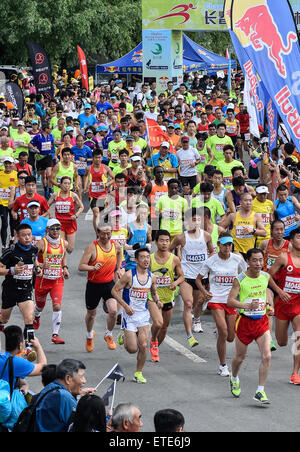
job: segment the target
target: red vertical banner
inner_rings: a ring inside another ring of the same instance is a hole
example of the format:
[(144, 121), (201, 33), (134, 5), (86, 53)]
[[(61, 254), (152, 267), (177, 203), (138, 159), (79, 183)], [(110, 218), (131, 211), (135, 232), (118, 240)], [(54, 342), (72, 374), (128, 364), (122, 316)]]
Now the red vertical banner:
[(78, 57), (79, 59), (80, 69), (82, 80), (82, 88), (85, 88), (88, 92), (89, 90), (88, 79), (88, 75), (87, 64), (85, 54), (81, 48), (77, 45)]

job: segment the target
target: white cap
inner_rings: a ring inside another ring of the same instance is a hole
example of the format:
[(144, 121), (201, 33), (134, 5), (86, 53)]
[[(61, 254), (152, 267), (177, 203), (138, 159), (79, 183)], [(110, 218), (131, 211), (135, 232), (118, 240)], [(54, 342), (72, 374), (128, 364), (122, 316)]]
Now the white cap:
[(131, 158), (132, 161), (141, 161), (141, 156), (137, 155), (132, 155)]
[(177, 99), (184, 99), (184, 96), (183, 95), (179, 95), (178, 94)]
[(11, 163), (14, 163), (15, 161), (13, 157), (9, 156), (5, 156), (4, 158), (3, 156), (3, 163), (5, 163), (7, 161)]
[(141, 147), (139, 145), (135, 145), (132, 150), (133, 152), (133, 154), (142, 153)]
[(55, 225), (61, 225), (60, 221), (58, 219), (54, 218), (53, 219), (49, 219), (47, 223), (47, 228), (52, 226)]
[(256, 193), (261, 194), (265, 194), (263, 193), (269, 194), (269, 190), (267, 186), (258, 186), (260, 187), (256, 187)]
[(169, 149), (170, 148), (170, 144), (167, 142), (165, 141), (161, 143), (162, 148), (163, 147), (167, 147)]
[(18, 120), (17, 126), (25, 126), (25, 123), (24, 122), (20, 120), (19, 122)]
[(230, 108), (228, 109), (233, 109), (234, 111), (234, 107), (235, 108), (233, 103), (229, 103), (227, 107), (227, 109)]

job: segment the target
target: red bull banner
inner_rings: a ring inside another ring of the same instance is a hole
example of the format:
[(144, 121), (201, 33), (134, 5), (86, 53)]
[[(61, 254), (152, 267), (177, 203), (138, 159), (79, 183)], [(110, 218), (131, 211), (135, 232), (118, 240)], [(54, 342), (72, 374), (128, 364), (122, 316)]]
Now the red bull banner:
[(85, 54), (81, 48), (77, 44), (77, 49), (80, 67), (81, 77), (82, 84), (82, 88), (84, 88), (88, 91), (89, 91), (88, 72), (87, 67), (87, 63), (86, 59)]
[(230, 20), (231, 28), (254, 66), (277, 110), (288, 130), (296, 146), (300, 149), (300, 50), (297, 32), (291, 8), (287, 0), (246, 0), (240, 1), (232, 0), (230, 8)]
[(28, 44), (30, 56), (32, 64), (32, 72), (37, 93), (38, 94), (42, 94), (50, 100), (53, 96), (53, 91), (52, 74), (50, 62), (43, 48), (34, 42), (31, 42)]

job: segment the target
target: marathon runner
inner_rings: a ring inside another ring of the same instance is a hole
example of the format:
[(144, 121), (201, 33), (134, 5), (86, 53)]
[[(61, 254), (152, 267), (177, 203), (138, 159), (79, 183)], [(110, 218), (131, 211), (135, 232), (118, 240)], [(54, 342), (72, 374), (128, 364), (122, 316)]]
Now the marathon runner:
[(64, 280), (69, 278), (68, 266), (66, 264), (66, 254), (67, 242), (60, 237), (61, 225), (58, 219), (50, 219), (47, 223), (47, 233), (45, 237), (36, 244), (39, 251), (38, 260), (38, 266), (42, 272), (40, 276), (37, 276), (35, 283), (35, 299), (34, 318), (33, 325), (36, 330), (40, 327), (40, 317), (46, 303), (47, 295), (50, 294), (53, 309), (52, 320), (53, 330), (51, 342), (55, 344), (64, 344), (65, 342), (59, 335), (59, 330), (61, 325), (62, 311), (61, 312), (64, 284)]
[(175, 291), (184, 280), (184, 275), (179, 258), (169, 251), (170, 241), (171, 240), (169, 231), (159, 230), (156, 235), (155, 243), (157, 247), (157, 251), (151, 254), (151, 272), (156, 276), (157, 292), (162, 305), (162, 310), (160, 310), (155, 306), (159, 314), (161, 311), (162, 320), (162, 324), (160, 327), (153, 323), (151, 330), (150, 350), (152, 362), (158, 362), (160, 361), (158, 348), (165, 338), (172, 316), (174, 304)]
[(204, 300), (198, 287), (195, 281), (202, 268), (204, 262), (207, 260), (208, 256), (214, 254), (214, 250), (210, 234), (200, 229), (201, 219), (200, 209), (192, 208), (186, 212), (185, 217), (186, 231), (180, 235), (176, 236), (170, 246), (170, 251), (173, 251), (175, 248), (180, 247), (181, 260), (182, 269), (186, 280), (180, 284), (180, 292), (184, 305), (183, 319), (189, 345), (191, 347), (198, 345), (198, 341), (194, 337), (192, 333), (192, 310), (194, 307), (194, 319), (193, 332), (203, 332), (200, 317)]
[(31, 226), (32, 232), (32, 245), (36, 245), (46, 235), (46, 231), (48, 219), (39, 215), (40, 209), (40, 203), (34, 199), (27, 204), (27, 210), (30, 217), (22, 220), (21, 224), (27, 224)]
[[(283, 291), (277, 286), (272, 278), (269, 274), (262, 271), (264, 258), (263, 253), (260, 249), (253, 248), (248, 250), (246, 256), (246, 260), (248, 267), (246, 271), (241, 273), (234, 279), (233, 286), (229, 294), (227, 303), (229, 307), (240, 309), (240, 314), (236, 322), (236, 337), (235, 341), (236, 347), (236, 354), (232, 362), (232, 373), (230, 377), (230, 381), (231, 391), (234, 397), (240, 397), (241, 391), (238, 374), (241, 366), (246, 357), (249, 345), (255, 340), (261, 353), (261, 363), (259, 369), (259, 383), (254, 398), (254, 400), (262, 404), (271, 404), (264, 390), (265, 385), (269, 372), (271, 361), (271, 340), (270, 329), (267, 314), (267, 289), (268, 285), (277, 293), (287, 298)], [(239, 301), (236, 299), (239, 295)]]
[(102, 223), (98, 226), (97, 233), (97, 239), (87, 246), (85, 249), (78, 268), (81, 271), (88, 273), (88, 279), (86, 287), (85, 298), (87, 312), (85, 320), (87, 330), (86, 341), (86, 351), (91, 353), (94, 349), (94, 341), (95, 333), (93, 327), (99, 303), (102, 298), (107, 307), (108, 314), (107, 321), (107, 327), (104, 338), (110, 350), (114, 350), (116, 347), (112, 334), (117, 318), (117, 302), (112, 293), (115, 275), (119, 278), (121, 275), (122, 253), (119, 245), (111, 241), (112, 233), (112, 228), (110, 224), (106, 223)]
[(290, 237), (290, 242), (291, 246), (290, 251), (281, 253), (277, 258), (274, 264), (269, 271), (270, 275), (278, 279), (278, 285), (282, 290), (275, 304), (276, 330), (276, 339), (280, 347), (288, 345), (288, 333), (290, 323), (294, 332), (294, 341), (293, 350), (294, 364), (293, 373), (290, 379), (290, 384), (300, 385), (300, 378), (299, 373), (300, 363), (299, 342), (300, 320), (300, 229), (299, 227), (291, 232)]
[[(73, 252), (75, 245), (77, 226), (77, 219), (84, 209), (82, 202), (77, 194), (70, 191), (71, 187), (71, 178), (68, 176), (63, 176), (60, 181), (60, 192), (54, 192), (48, 202), (49, 207), (55, 204), (55, 217), (59, 220), (61, 227), (60, 235), (62, 239), (66, 240), (67, 246), (66, 251), (70, 254)], [(76, 212), (76, 206), (78, 209)]]
[[(138, 383), (146, 383), (147, 381), (142, 372), (147, 357), (148, 341), (150, 322), (150, 313), (148, 307), (150, 303), (156, 303), (160, 309), (162, 306), (157, 293), (156, 278), (149, 270), (150, 264), (150, 251), (146, 248), (140, 248), (135, 251), (136, 264), (136, 268), (128, 271), (122, 276), (112, 289), (112, 295), (123, 308), (122, 321), (122, 327), (124, 331), (124, 336), (119, 335), (118, 342), (121, 346), (123, 342), (126, 350), (131, 354), (137, 353), (137, 365), (134, 380)], [(152, 299), (148, 299), (151, 291)], [(121, 294), (123, 290), (123, 299)]]
[(36, 178), (33, 176), (27, 176), (25, 180), (25, 187), (26, 193), (16, 198), (12, 210), (12, 215), (14, 219), (18, 219), (18, 215), (21, 222), (24, 218), (28, 218), (29, 216), (27, 209), (28, 202), (35, 200), (40, 203), (40, 215), (46, 217), (50, 215), (48, 203), (45, 198), (41, 195), (37, 193), (36, 182)]
[(0, 259), (0, 275), (6, 277), (2, 285), (2, 305), (0, 319), (0, 326), (3, 330), (3, 326), (8, 323), (13, 309), (17, 304), (23, 318), (25, 326), (24, 331), (24, 337), (25, 341), (30, 342), (30, 337), (34, 337), (33, 322), (34, 309), (33, 296), (33, 289), (32, 280), (35, 269), (37, 275), (41, 275), (41, 270), (38, 266), (37, 258), (38, 248), (32, 244), (32, 231), (30, 226), (26, 224), (22, 224), (17, 227), (16, 231), (17, 243), (6, 250)]
[(290, 233), (298, 227), (297, 222), (299, 220), (300, 216), (296, 214), (296, 209), (300, 209), (300, 204), (298, 200), (293, 196), (289, 196), (288, 188), (284, 185), (279, 185), (277, 189), (277, 194), (278, 198), (275, 202), (276, 211), (275, 212), (275, 217), (283, 221), (285, 225), (285, 231), (284, 238), (289, 239)]
[[(77, 182), (78, 174), (77, 167), (72, 160), (73, 153), (70, 148), (65, 147), (61, 153), (61, 160), (54, 166), (52, 170), (51, 181), (53, 185), (54, 192), (59, 192), (61, 183), (62, 177), (67, 176), (71, 179), (71, 185), (70, 189), (72, 190), (74, 186), (74, 190), (75, 192), (77, 189), (78, 180)], [(72, 182), (75, 181), (75, 186)]]
[[(217, 343), (217, 350), (220, 362), (218, 374), (224, 377), (229, 376), (229, 370), (226, 361), (226, 342), (233, 342), (235, 337), (235, 324), (237, 313), (236, 309), (227, 305), (227, 299), (235, 278), (243, 271), (247, 271), (247, 266), (243, 258), (239, 255), (233, 253), (233, 239), (230, 233), (222, 232), (219, 236), (217, 244), (220, 252), (208, 258), (203, 264), (201, 271), (196, 280), (196, 284), (202, 294), (204, 299), (208, 301), (207, 307), (212, 313), (217, 329), (218, 334)], [(209, 290), (202, 285), (202, 280), (208, 276), (209, 280)]]
[(4, 166), (4, 170), (0, 169), (0, 207), (1, 227), (1, 231), (2, 251), (6, 249), (7, 241), (8, 218), (10, 222), (10, 227), (11, 237), (15, 236), (14, 235), (14, 221), (11, 215), (10, 209), (9, 207), (13, 202), (15, 191), (15, 189), (18, 185), (17, 172), (13, 170), (14, 160), (12, 157), (8, 156), (3, 159)]

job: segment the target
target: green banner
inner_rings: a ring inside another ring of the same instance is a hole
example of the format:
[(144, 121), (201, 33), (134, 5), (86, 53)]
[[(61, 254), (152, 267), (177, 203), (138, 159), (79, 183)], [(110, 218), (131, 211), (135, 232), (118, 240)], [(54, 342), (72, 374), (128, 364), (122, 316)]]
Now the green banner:
[[(224, 7), (224, 0), (194, 0), (183, 2), (176, 0), (143, 0), (142, 5), (142, 17), (143, 29), (162, 30), (218, 31), (226, 31), (227, 29), (223, 11)], [(294, 13), (295, 19), (298, 29), (300, 29), (300, 0), (289, 0)]]

